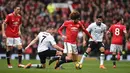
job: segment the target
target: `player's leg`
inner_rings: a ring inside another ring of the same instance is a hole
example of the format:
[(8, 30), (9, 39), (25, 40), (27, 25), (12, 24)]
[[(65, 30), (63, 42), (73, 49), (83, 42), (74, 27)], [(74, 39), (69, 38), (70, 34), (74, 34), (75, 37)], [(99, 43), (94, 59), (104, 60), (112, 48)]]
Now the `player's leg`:
[(61, 66), (64, 62), (65, 63), (73, 62), (72, 55), (72, 53), (68, 53), (67, 56), (63, 55), (62, 55), (60, 59), (57, 63), (55, 67), (55, 69), (59, 69), (60, 68), (60, 64)]
[(112, 58), (111, 58), (113, 62), (113, 68), (116, 68), (116, 52), (113, 52), (112, 54)]
[(91, 49), (89, 46), (86, 50), (86, 51), (83, 55), (79, 63), (82, 64), (84, 60), (88, 55), (90, 53)]
[[(49, 56), (52, 56), (49, 61), (49, 65), (55, 61), (60, 59), (58, 58), (61, 58), (61, 55), (64, 54), (60, 51), (52, 51), (52, 54), (51, 52), (52, 55)], [(57, 53), (55, 53), (55, 52), (56, 52)], [(54, 52), (54, 53), (53, 53), (53, 52)]]
[(17, 50), (18, 56), (18, 65), (19, 69), (20, 67), (24, 67), (24, 65), (22, 65), (22, 52), (23, 54), (22, 49), (23, 49), (21, 39), (20, 38), (16, 38), (15, 37), (14, 42), (17, 47), (18, 51)]
[(78, 51), (76, 43), (75, 46), (74, 44), (72, 50), (73, 50), (72, 54), (73, 58), (72, 57), (73, 62), (77, 62), (78, 58)]
[(45, 69), (42, 67), (45, 67), (45, 64), (33, 64), (29, 63), (23, 67), (25, 68), (23, 69), (34, 68), (40, 68), (43, 69), (41, 68)]
[(8, 68), (13, 68), (13, 67), (10, 62), (11, 50), (13, 47), (12, 48), (13, 44), (13, 38), (7, 38), (6, 41), (6, 56), (7, 60)]
[(122, 45), (118, 45), (117, 48), (117, 59), (119, 62), (120, 58), (120, 52), (122, 52), (123, 45), (122, 47)]
[(83, 55), (79, 63), (82, 64), (84, 60), (88, 55), (91, 51), (91, 50), (95, 45), (95, 43), (93, 42), (89, 42), (88, 48), (87, 48), (85, 53)]
[(72, 56), (73, 51), (73, 49), (72, 51), (73, 45), (71, 43), (67, 43), (65, 42), (64, 44), (65, 48), (64, 48), (67, 52), (67, 57), (66, 55), (62, 55), (60, 59), (57, 63), (55, 67), (55, 69), (59, 69), (59, 66), (64, 63), (74, 62), (73, 61), (73, 54)]
[(14, 47), (8, 46), (6, 48), (6, 56), (7, 60), (8, 68), (13, 68), (13, 67), (10, 62), (11, 53), (11, 49)]
[(113, 68), (116, 68), (116, 48), (117, 48), (115, 44), (111, 44), (110, 48), (110, 52), (112, 52), (112, 58), (111, 58), (113, 62)]
[[(112, 56), (113, 64), (113, 68), (116, 68), (116, 60), (118, 60), (119, 62), (120, 58), (120, 53), (122, 50), (122, 45), (118, 45), (114, 44), (115, 45), (115, 49), (112, 54), (114, 54)], [(116, 59), (116, 55), (117, 53), (117, 57)]]
[(75, 62), (75, 64), (78, 60), (78, 54), (73, 54), (73, 62)]
[(27, 66), (26, 64), (24, 68), (26, 69), (29, 68), (42, 68), (43, 69), (47, 67), (45, 65), (46, 61), (46, 57), (48, 56), (46, 56), (48, 52), (47, 51), (43, 51), (43, 52), (38, 53), (40, 59), (40, 63), (42, 64), (34, 64), (28, 63)]
[(104, 65), (105, 53), (104, 55), (105, 49), (103, 46), (99, 49), (100, 51), (100, 68), (102, 69), (106, 69), (106, 67)]
[(60, 57), (58, 56), (52, 56), (51, 58), (50, 56), (49, 65), (50, 65), (57, 60), (59, 60)]

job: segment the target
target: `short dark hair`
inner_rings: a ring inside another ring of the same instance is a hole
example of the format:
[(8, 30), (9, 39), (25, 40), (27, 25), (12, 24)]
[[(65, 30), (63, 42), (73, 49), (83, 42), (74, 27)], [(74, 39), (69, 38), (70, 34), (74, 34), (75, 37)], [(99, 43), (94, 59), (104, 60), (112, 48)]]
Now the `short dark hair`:
[(77, 11), (72, 11), (74, 12), (70, 13), (69, 17), (71, 17), (69, 18), (73, 20), (80, 19), (80, 13)]
[(102, 16), (101, 15), (97, 15), (96, 17), (97, 19), (100, 18), (102, 19)]
[(118, 16), (114, 19), (118, 22), (124, 18), (122, 16)]
[(16, 6), (16, 7), (13, 8), (16, 9), (18, 7), (21, 9), (21, 7), (20, 6)]
[(46, 29), (56, 28), (53, 26), (49, 25), (45, 27), (47, 28)]

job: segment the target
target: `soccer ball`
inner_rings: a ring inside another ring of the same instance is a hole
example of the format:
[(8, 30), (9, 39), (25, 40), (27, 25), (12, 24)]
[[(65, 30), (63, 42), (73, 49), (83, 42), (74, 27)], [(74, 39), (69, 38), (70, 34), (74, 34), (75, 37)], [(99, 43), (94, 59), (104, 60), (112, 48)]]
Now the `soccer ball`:
[(81, 69), (82, 68), (82, 64), (78, 63), (76, 63), (75, 66), (76, 69)]

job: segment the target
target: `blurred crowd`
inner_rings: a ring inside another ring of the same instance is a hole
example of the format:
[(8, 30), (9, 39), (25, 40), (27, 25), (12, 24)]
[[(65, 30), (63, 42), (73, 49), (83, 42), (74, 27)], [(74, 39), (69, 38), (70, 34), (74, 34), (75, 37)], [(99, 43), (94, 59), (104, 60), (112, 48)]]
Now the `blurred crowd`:
[[(11, 13), (12, 12), (14, 7), (19, 6), (21, 7), (22, 25), (22, 40), (24, 48), (27, 44), (29, 44), (32, 39), (41, 31), (44, 31), (47, 25), (48, 26), (54, 26), (55, 28), (55, 32), (54, 36), (56, 40), (57, 44), (63, 47), (63, 41), (57, 32), (57, 29), (61, 26), (64, 21), (69, 19), (69, 13), (71, 12), (69, 9), (55, 8), (55, 6), (51, 4), (53, 3), (66, 3), (71, 2), (74, 9), (79, 11), (81, 15), (81, 21), (84, 22), (84, 26), (87, 28), (88, 25), (94, 21), (97, 15), (102, 15), (103, 17), (103, 21), (108, 27), (108, 28), (113, 24), (117, 22), (113, 19), (116, 17), (120, 15), (122, 15), (123, 16), (125, 21), (124, 25), (128, 26), (127, 27), (128, 34), (130, 34), (130, 29), (129, 31), (130, 23), (130, 1), (128, 0), (0, 0), (0, 24), (1, 25), (7, 14)], [(79, 37), (78, 44), (77, 42), (80, 53), (81, 52), (85, 51), (83, 50), (82, 49), (82, 32), (80, 32), (78, 36)], [(0, 42), (1, 44), (0, 49), (1, 53), (3, 52), (4, 44), (2, 38), (2, 33), (0, 32)], [(109, 49), (110, 41), (109, 42), (105, 41), (110, 39), (105, 39), (104, 42), (106, 46), (107, 49)], [(37, 44), (35, 44), (29, 49), (34, 49), (30, 52), (36, 52), (35, 48), (37, 48)], [(128, 48), (130, 52), (130, 46), (129, 48), (130, 43), (129, 43), (130, 41), (127, 42), (128, 45), (127, 50)], [(0, 26), (0, 30), (2, 29), (1, 28), (1, 26)]]

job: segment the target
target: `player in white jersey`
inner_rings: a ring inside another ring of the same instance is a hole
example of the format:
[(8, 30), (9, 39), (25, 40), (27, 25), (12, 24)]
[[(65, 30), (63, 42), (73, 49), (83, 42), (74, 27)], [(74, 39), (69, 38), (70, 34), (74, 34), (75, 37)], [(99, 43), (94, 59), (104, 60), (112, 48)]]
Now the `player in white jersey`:
[[(62, 55), (62, 52), (61, 51), (63, 51), (63, 48), (62, 48), (57, 45), (56, 44), (56, 43), (53, 36), (50, 34), (54, 32), (54, 28), (52, 26), (48, 26), (46, 31), (45, 32), (41, 32), (37, 35), (39, 36), (35, 36), (37, 37), (33, 40), (31, 42), (25, 49), (26, 50), (27, 49), (32, 45), (38, 41), (39, 41), (37, 50), (40, 60), (41, 64), (30, 64), (32, 63), (27, 64), (24, 68), (36, 67), (37, 68), (45, 68), (46, 58), (52, 56), (58, 55)], [(49, 49), (50, 43), (52, 46), (52, 47), (56, 48), (57, 50), (61, 50), (60, 51), (52, 50)]]
[[(90, 37), (88, 47), (86, 51), (83, 55), (79, 63), (82, 64), (85, 57), (87, 57), (87, 56), (92, 50), (96, 49), (100, 50), (100, 54), (101, 52), (100, 57), (100, 68), (102, 69), (106, 69), (104, 65), (103, 66), (104, 62), (104, 56), (105, 58), (104, 51), (105, 51), (104, 44), (102, 43), (104, 35), (105, 31), (106, 33), (106, 28), (107, 28), (105, 24), (103, 23), (102, 22), (102, 16), (97, 16), (96, 18), (96, 22), (90, 24), (86, 30), (92, 33), (91, 34), (91, 35), (95, 41), (93, 41)], [(83, 46), (86, 46), (86, 37), (87, 36), (83, 35)]]

